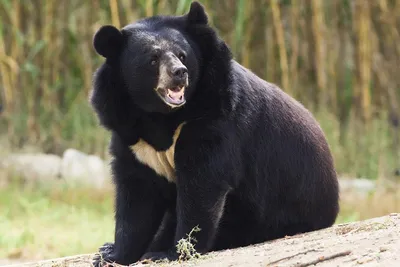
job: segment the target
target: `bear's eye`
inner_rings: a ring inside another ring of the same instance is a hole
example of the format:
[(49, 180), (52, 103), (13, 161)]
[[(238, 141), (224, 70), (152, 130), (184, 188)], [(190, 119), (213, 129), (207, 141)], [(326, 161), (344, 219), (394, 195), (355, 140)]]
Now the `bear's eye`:
[(185, 54), (184, 53), (180, 53), (178, 57), (179, 57), (180, 61), (182, 61), (182, 63), (185, 59)]
[(155, 66), (158, 62), (158, 56), (157, 55), (153, 55), (150, 60), (150, 64), (153, 66)]

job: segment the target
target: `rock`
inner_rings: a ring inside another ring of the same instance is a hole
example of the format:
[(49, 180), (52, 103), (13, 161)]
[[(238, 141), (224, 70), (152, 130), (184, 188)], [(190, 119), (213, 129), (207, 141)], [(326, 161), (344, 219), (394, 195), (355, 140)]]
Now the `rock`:
[(339, 179), (340, 188), (341, 192), (346, 193), (344, 192), (358, 193), (364, 195), (374, 191), (376, 188), (376, 184), (374, 181), (366, 179), (358, 178), (360, 179)]
[(100, 157), (86, 154), (74, 149), (67, 149), (64, 153), (62, 158), (56, 155), (37, 153), (11, 154), (0, 158), (0, 170), (8, 174), (13, 174), (27, 181), (41, 181), (56, 180), (61, 178), (67, 182), (76, 183), (84, 183), (96, 187), (103, 187), (107, 178), (107, 169), (105, 163)]
[(12, 154), (0, 160), (0, 169), (4, 169), (8, 173), (13, 173), (28, 181), (54, 180), (60, 178), (61, 158), (55, 155), (51, 155), (38, 153), (32, 153), (28, 154)]
[(97, 187), (103, 187), (107, 178), (107, 170), (106, 166), (104, 162), (100, 157), (92, 155), (88, 155), (77, 150), (73, 149), (67, 149), (63, 155), (61, 166), (61, 174), (62, 178), (68, 182), (77, 183), (83, 183)]

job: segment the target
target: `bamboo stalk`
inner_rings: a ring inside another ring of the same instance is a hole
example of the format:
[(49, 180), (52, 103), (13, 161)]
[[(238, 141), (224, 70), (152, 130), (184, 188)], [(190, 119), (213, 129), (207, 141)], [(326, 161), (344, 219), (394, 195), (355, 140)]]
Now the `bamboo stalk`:
[(146, 0), (146, 16), (152, 16), (154, 14), (153, 5), (153, 0)]
[(347, 63), (347, 52), (349, 45), (349, 30), (345, 23), (345, 19), (346, 15), (343, 9), (342, 0), (336, 0), (335, 7), (338, 19), (336, 25), (337, 23), (338, 34), (337, 39), (338, 60), (336, 61), (335, 72), (335, 84), (336, 88), (335, 92), (337, 101), (338, 109), (337, 115), (340, 123), (340, 137), (342, 141), (344, 132), (343, 132), (346, 127), (347, 122), (348, 118), (348, 106), (345, 95), (347, 89), (346, 87)]
[(364, 122), (367, 123), (370, 121), (371, 109), (370, 104), (370, 100), (371, 102), (369, 88), (371, 80), (371, 68), (370, 45), (370, 14), (369, 5), (365, 5), (364, 1), (356, 0), (354, 9), (355, 19), (355, 29), (357, 38), (356, 39), (356, 60), (357, 64), (356, 71), (357, 88), (355, 96), (358, 102), (361, 117)]
[(277, 0), (271, 0), (270, 4), (272, 13), (273, 21), (279, 53), (281, 72), (281, 76), (282, 86), (287, 93), (291, 94), (291, 92), (289, 82), (289, 72), (287, 55), (284, 37), (284, 32), (282, 23), (281, 19), (280, 8), (279, 8)]
[(310, 77), (310, 72), (313, 68), (313, 64), (312, 53), (314, 51), (312, 48), (312, 42), (310, 42), (312, 36), (309, 29), (308, 25), (311, 24), (310, 20), (310, 16), (307, 11), (309, 4), (309, 0), (299, 0), (300, 13), (303, 13), (299, 18), (298, 24), (299, 26), (299, 40), (300, 44), (299, 53), (299, 59), (302, 63), (301, 67), (297, 70), (299, 77), (299, 83), (301, 86), (297, 87), (297, 91), (301, 91), (297, 94), (299, 99), (309, 107), (313, 109), (314, 103), (315, 94), (312, 90), (314, 85), (313, 77)]
[[(55, 1), (47, 1), (44, 5), (44, 11), (42, 38), (40, 39), (44, 40), (46, 49), (43, 50), (42, 65), (42, 72), (40, 84), (41, 88), (43, 91), (43, 96), (42, 100), (47, 109), (50, 109), (49, 105), (56, 103), (52, 95), (52, 86), (54, 86), (49, 78), (51, 77), (51, 72), (54, 66), (51, 57), (56, 53), (57, 45), (54, 41), (55, 39), (52, 33), (53, 28), (58, 24), (52, 23), (54, 16), (54, 5)], [(40, 107), (38, 105), (37, 109)]]
[(13, 65), (17, 65), (16, 64), (12, 58), (6, 55), (4, 43), (2, 39), (3, 38), (0, 38), (0, 67), (2, 86), (4, 90), (4, 101), (5, 105), (7, 108), (4, 112), (5, 116), (7, 116), (9, 112), (11, 112), (12, 108), (13, 98), (12, 90), (13, 86), (12, 80), (10, 76), (11, 76)]
[[(388, 61), (393, 55), (397, 53), (396, 58), (400, 60), (400, 54), (398, 46), (398, 43), (392, 43), (397, 41), (398, 32), (396, 28), (396, 16), (400, 16), (396, 11), (400, 10), (400, 4), (396, 3), (393, 9), (394, 11), (390, 13), (389, 5), (387, 0), (381, 0), (378, 2), (381, 13), (382, 33), (386, 38), (381, 42), (383, 43), (382, 48), (385, 51), (382, 51), (385, 59), (385, 63), (386, 67), (384, 71), (390, 75), (397, 77), (398, 71), (398, 61), (393, 63)], [(400, 117), (399, 93), (396, 94), (395, 88), (400, 88), (400, 79), (389, 79), (386, 75), (382, 75), (386, 81), (386, 95), (387, 97), (385, 102), (389, 104), (390, 112), (394, 116)], [(395, 142), (398, 146), (400, 136), (396, 135)], [(394, 147), (395, 151), (399, 147)], [(386, 16), (390, 16), (390, 18), (386, 18)], [(392, 53), (388, 54), (390, 50)]]
[[(10, 113), (14, 109), (14, 105), (15, 99), (14, 94), (12, 88), (16, 86), (18, 78), (19, 68), (15, 68), (14, 71), (9, 72), (9, 77), (10, 83), (8, 88), (6, 88), (6, 95), (8, 95), (8, 103), (7, 103)], [(20, 1), (16, 0), (18, 1), (13, 1), (13, 10), (12, 8), (13, 13), (11, 17), (12, 28), (14, 35), (13, 35), (16, 41), (17, 40), (20, 27), (20, 14), (21, 10)], [(11, 49), (10, 56), (17, 62), (21, 60), (21, 53), (20, 46), (16, 42), (15, 45), (11, 46)]]
[(243, 28), (246, 28), (246, 31), (243, 31), (243, 37), (244, 41), (242, 46), (241, 47), (242, 61), (241, 63), (246, 67), (250, 68), (251, 47), (250, 44), (253, 30), (254, 20), (252, 19), (253, 11), (253, 6), (254, 6), (251, 1), (248, 1), (244, 6), (244, 11), (246, 19), (246, 20), (243, 21)]
[(323, 11), (323, 1), (317, 0), (311, 0), (312, 16), (312, 31), (314, 40), (315, 50), (315, 55), (314, 68), (316, 72), (317, 76), (317, 101), (318, 101), (317, 105), (326, 105), (326, 96), (325, 92), (327, 83), (326, 78), (326, 68), (325, 64), (326, 60), (324, 48), (325, 28), (324, 18)]
[(299, 13), (300, 9), (299, 2), (298, 0), (292, 0), (291, 5), (291, 37), (292, 43), (291, 41), (292, 46), (291, 47), (292, 51), (290, 61), (290, 70), (291, 82), (292, 90), (295, 91), (297, 90), (298, 78), (299, 74), (298, 73), (298, 68), (297, 63), (299, 55), (299, 32), (298, 28), (299, 18)]
[(234, 31), (235, 36), (234, 40), (233, 49), (234, 54), (239, 58), (239, 61), (241, 59), (241, 55), (239, 53), (242, 42), (243, 31), (244, 21), (245, 11), (244, 13), (245, 8), (245, 4), (244, 0), (239, 0), (237, 3), (236, 7), (236, 11), (237, 15), (236, 14), (235, 29), (235, 33)]
[(266, 17), (266, 19), (267, 23), (265, 36), (266, 54), (267, 59), (266, 62), (266, 73), (265, 75), (267, 80), (271, 81), (269, 82), (274, 82), (276, 73), (275, 67), (276, 63), (275, 52), (275, 43), (272, 41), (274, 40), (273, 35), (273, 29), (268, 23), (270, 19), (269, 18), (268, 13)]
[(112, 22), (115, 27), (120, 28), (121, 26), (119, 15), (118, 9), (118, 5), (117, 0), (109, 0), (110, 7), (111, 11), (111, 16)]
[[(328, 109), (337, 115), (337, 90), (336, 86), (337, 76), (336, 68), (339, 54), (339, 46), (337, 38), (329, 38), (328, 49), (330, 53), (326, 53), (327, 65), (327, 93), (329, 97), (328, 105), (329, 105)], [(327, 8), (331, 18), (330, 18), (332, 22), (330, 27), (327, 27), (327, 36), (337, 37), (339, 35), (338, 30), (338, 22), (339, 18), (337, 12), (337, 1), (335, 1), (328, 4), (331, 5)]]

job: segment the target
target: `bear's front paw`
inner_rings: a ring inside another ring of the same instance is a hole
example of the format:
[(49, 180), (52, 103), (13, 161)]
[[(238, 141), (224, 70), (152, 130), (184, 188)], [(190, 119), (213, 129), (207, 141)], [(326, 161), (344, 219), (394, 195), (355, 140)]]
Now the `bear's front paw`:
[(111, 264), (115, 262), (114, 249), (114, 243), (106, 243), (101, 247), (99, 249), (99, 253), (96, 254), (93, 259), (93, 266), (96, 267), (111, 266)]
[(148, 252), (143, 255), (140, 260), (140, 261), (149, 260), (153, 261), (163, 260), (174, 261), (178, 259), (178, 254), (175, 252), (170, 251), (166, 251), (164, 252)]

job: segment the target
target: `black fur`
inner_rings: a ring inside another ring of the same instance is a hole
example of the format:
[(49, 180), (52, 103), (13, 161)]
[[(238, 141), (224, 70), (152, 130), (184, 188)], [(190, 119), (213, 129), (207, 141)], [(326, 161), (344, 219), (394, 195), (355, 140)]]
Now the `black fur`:
[(101, 28), (95, 36), (94, 35), (93, 45), (97, 53), (103, 56), (104, 57), (108, 58), (112, 57), (116, 55), (118, 50), (121, 49), (123, 39), (122, 36), (121, 32), (114, 27), (110, 25), (106, 25), (101, 27)]
[[(108, 52), (117, 55), (108, 58), (96, 73), (91, 102), (103, 126), (112, 132), (110, 151), (113, 156), (112, 170), (116, 188), (115, 243), (106, 243), (100, 250), (104, 260), (125, 264), (130, 264), (142, 258), (158, 259), (162, 258), (177, 259), (175, 244), (198, 225), (201, 231), (195, 234), (197, 251), (201, 253), (252, 244), (289, 235), (328, 227), (333, 224), (338, 213), (338, 184), (331, 154), (323, 132), (311, 114), (301, 105), (274, 85), (266, 82), (234, 61), (227, 46), (207, 23), (207, 16), (202, 6), (194, 2), (189, 13), (183, 16), (153, 17), (142, 20), (121, 30), (123, 40), (121, 50)], [(169, 40), (175, 46), (164, 49), (175, 53), (179, 48), (189, 55), (185, 64), (189, 72), (189, 85), (186, 105), (176, 110), (169, 110), (152, 89), (157, 83), (157, 71), (146, 65), (152, 56), (141, 37), (149, 34)], [(176, 184), (171, 183), (137, 160), (129, 147), (142, 138), (160, 152), (171, 147), (173, 132), (181, 122), (186, 122), (177, 141), (175, 150)], [(100, 258), (95, 258), (95, 265), (100, 265)]]

